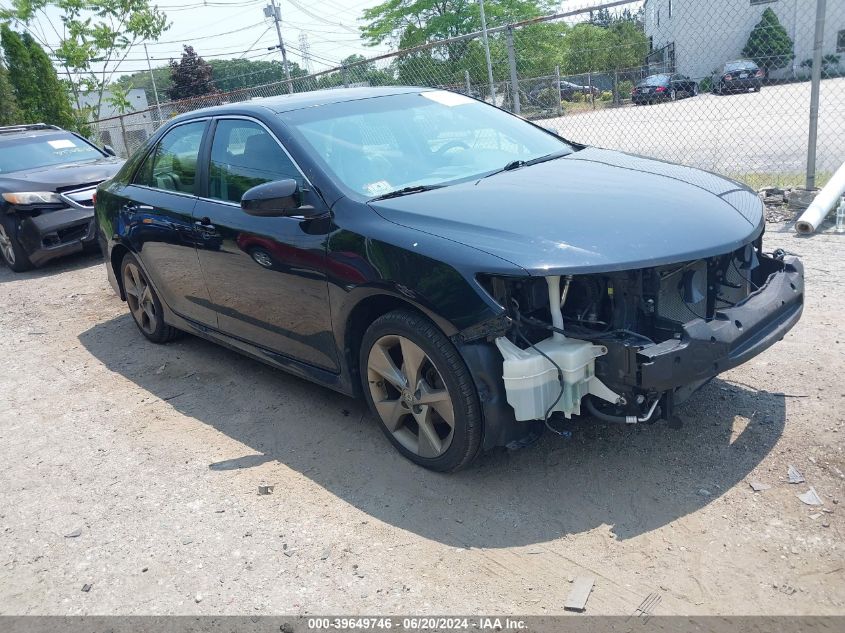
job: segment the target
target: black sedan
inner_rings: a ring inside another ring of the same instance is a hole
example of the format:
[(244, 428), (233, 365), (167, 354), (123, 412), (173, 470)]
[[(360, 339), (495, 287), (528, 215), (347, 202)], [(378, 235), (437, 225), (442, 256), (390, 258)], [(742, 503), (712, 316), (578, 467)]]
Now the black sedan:
[(348, 395), (364, 395), (387, 437), (408, 459), (433, 470), (452, 471), (468, 465), (481, 451), (503, 445), (518, 446), (563, 418), (588, 412), (600, 420), (628, 424), (675, 418), (675, 406), (716, 374), (746, 361), (779, 339), (798, 321), (803, 305), (802, 266), (795, 257), (762, 251), (763, 209), (757, 194), (736, 182), (689, 168), (575, 144), (495, 107), (455, 93), (419, 88), (357, 88), (291, 95), (200, 110), (169, 121), (97, 194), (96, 209), (109, 279), (146, 339), (161, 344), (186, 330)]
[(760, 92), (766, 74), (755, 62), (748, 60), (728, 61), (719, 73), (713, 76), (712, 89), (715, 94), (721, 95), (731, 93), (754, 91)]
[(684, 75), (675, 73), (676, 74), (657, 74), (649, 76), (640, 81), (632, 90), (632, 102), (638, 105), (667, 101), (673, 101), (679, 98), (697, 96), (698, 92), (698, 85), (696, 81)]
[(12, 271), (22, 272), (56, 258), (96, 246), (93, 195), (98, 184), (115, 174), (123, 163), (109, 148), (102, 149), (75, 134), (44, 123), (0, 127), (0, 257)]
[(601, 91), (597, 86), (582, 85), (562, 80), (560, 83), (560, 95), (562, 100), (572, 100), (576, 94), (581, 94), (587, 96), (591, 95), (596, 96), (601, 95)]

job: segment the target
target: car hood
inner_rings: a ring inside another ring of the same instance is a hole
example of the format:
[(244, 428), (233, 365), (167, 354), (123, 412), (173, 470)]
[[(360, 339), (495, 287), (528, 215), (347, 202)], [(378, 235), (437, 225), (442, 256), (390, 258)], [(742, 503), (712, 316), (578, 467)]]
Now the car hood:
[(78, 185), (83, 185), (101, 182), (115, 175), (125, 161), (116, 157), (105, 157), (99, 160), (77, 163), (71, 163), (0, 175), (0, 188), (9, 191), (54, 191)]
[(614, 151), (587, 148), (562, 158), (440, 189), (369, 203), (376, 212), (391, 222), (436, 235), (499, 257), (533, 274), (605, 272), (687, 261), (730, 252), (756, 238), (763, 230), (763, 206), (757, 195), (742, 184), (704, 171)]

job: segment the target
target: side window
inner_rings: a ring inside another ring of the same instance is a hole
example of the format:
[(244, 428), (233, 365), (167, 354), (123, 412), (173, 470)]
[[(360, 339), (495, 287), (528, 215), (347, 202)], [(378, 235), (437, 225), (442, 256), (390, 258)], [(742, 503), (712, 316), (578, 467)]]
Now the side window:
[(134, 183), (163, 190), (194, 194), (199, 151), (206, 123), (204, 120), (177, 126), (165, 134), (153, 150), (146, 158), (136, 175)]
[(252, 121), (231, 119), (223, 119), (218, 121), (211, 150), (209, 173), (209, 198), (239, 203), (244, 193), (252, 187), (268, 182), (292, 178), (302, 184), (302, 177), (293, 163), (274, 138), (260, 125)]

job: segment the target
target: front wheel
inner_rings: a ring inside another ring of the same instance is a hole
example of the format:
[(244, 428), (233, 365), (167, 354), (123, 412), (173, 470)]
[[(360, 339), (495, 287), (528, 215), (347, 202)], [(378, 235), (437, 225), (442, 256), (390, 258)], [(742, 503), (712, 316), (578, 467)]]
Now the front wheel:
[(24, 272), (30, 270), (34, 267), (25, 251), (17, 238), (16, 218), (12, 215), (4, 214), (0, 216), (0, 256), (9, 268), (16, 272)]
[(443, 472), (454, 472), (470, 464), (479, 452), (482, 423), (477, 393), (471, 376), (464, 362), (453, 345), (433, 323), (423, 316), (408, 310), (397, 310), (381, 316), (369, 327), (362, 340), (359, 365), (365, 396), (383, 431), (392, 444), (408, 459), (428, 469)]

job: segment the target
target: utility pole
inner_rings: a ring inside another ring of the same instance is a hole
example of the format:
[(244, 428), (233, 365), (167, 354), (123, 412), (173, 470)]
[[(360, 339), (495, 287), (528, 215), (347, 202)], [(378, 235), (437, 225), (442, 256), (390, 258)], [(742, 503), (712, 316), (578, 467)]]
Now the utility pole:
[(492, 104), (496, 106), (496, 96), (493, 75), (489, 45), (484, 5), (484, 0), (479, 0), (480, 13), (483, 35), (483, 42), (485, 51), (487, 70)]
[(163, 123), (163, 119), (156, 85), (153, 71), (151, 65), (147, 47), (146, 43), (143, 44), (145, 53), (154, 93), (155, 103), (158, 114), (159, 119), (159, 123)]
[(816, 158), (820, 92), (820, 87), (822, 64), (822, 52), (824, 40), (824, 32), (826, 8), (826, 0), (817, 0), (811, 85), (809, 127), (805, 189), (810, 190), (815, 189), (816, 173)]
[(264, 15), (267, 17), (272, 17), (274, 21), (278, 38), (278, 45), (273, 47), (269, 47), (268, 50), (272, 50), (274, 48), (278, 48), (281, 52), (288, 93), (293, 93), (293, 88), (290, 75), (286, 52), (281, 32), (280, 24), (281, 20), (280, 8), (276, 4), (276, 0), (270, 0), (270, 4), (264, 8)]

